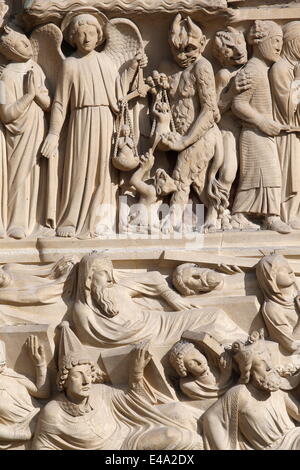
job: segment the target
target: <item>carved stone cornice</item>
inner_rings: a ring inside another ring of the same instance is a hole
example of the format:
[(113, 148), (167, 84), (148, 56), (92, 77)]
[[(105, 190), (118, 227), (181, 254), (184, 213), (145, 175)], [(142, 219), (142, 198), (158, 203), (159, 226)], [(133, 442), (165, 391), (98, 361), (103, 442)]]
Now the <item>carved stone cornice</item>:
[(200, 10), (204, 8), (212, 9), (225, 8), (227, 7), (227, 0), (100, 0), (75, 0), (26, 0), (24, 8), (27, 13), (37, 16), (53, 12), (62, 13), (71, 9), (77, 6), (93, 6), (102, 10), (115, 11), (126, 13), (149, 12), (168, 12), (183, 11), (192, 12)]

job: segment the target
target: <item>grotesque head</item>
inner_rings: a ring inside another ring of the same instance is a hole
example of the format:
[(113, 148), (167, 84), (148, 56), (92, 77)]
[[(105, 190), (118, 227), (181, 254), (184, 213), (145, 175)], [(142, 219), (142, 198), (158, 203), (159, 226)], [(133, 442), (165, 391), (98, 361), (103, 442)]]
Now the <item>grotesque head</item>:
[(8, 59), (12, 61), (19, 62), (25, 62), (32, 58), (33, 52), (31, 44), (29, 40), (24, 33), (18, 31), (7, 26), (6, 25), (0, 39), (0, 52)]
[(240, 378), (240, 382), (245, 384), (252, 383), (257, 389), (268, 392), (273, 392), (279, 390), (281, 381), (281, 379), (278, 373), (272, 365), (271, 358), (263, 337), (263, 332), (253, 332), (249, 337), (247, 343), (236, 342), (232, 344), (232, 349), (235, 359), (239, 366), (241, 376)]
[(189, 374), (196, 378), (205, 375), (209, 370), (209, 368), (206, 357), (191, 343), (184, 341), (180, 341), (173, 346), (169, 354), (169, 359), (171, 364), (176, 371), (180, 377), (185, 377), (189, 375)]
[(215, 35), (213, 42), (213, 52), (215, 57), (216, 57), (223, 67), (228, 67), (244, 65), (247, 61), (247, 48), (245, 39), (243, 33), (229, 26), (224, 31), (218, 31)]
[(185, 263), (176, 267), (173, 273), (172, 282), (175, 287), (181, 294), (185, 296), (190, 295), (194, 295), (198, 294), (202, 292), (208, 292), (217, 288), (221, 288), (224, 282), (224, 278), (221, 274), (209, 269), (200, 268), (198, 265), (191, 263)]
[(169, 42), (174, 59), (180, 68), (186, 68), (193, 64), (199, 57), (205, 47), (206, 39), (201, 30), (189, 17), (183, 19), (181, 15), (178, 13), (174, 20), (170, 31)]
[(168, 103), (162, 101), (158, 101), (155, 106), (155, 110), (161, 113), (166, 114), (170, 112), (170, 109)]
[(156, 190), (157, 195), (160, 196), (165, 196), (174, 192), (177, 190), (177, 187), (174, 180), (162, 169), (157, 169), (155, 175), (154, 182)]
[(283, 35), (282, 30), (280, 26), (274, 22), (270, 21), (266, 21), (256, 20), (251, 27), (248, 34), (248, 40), (249, 44), (253, 45), (254, 53), (256, 48), (267, 63), (271, 64), (275, 62), (279, 59), (281, 53), (283, 42)]
[(103, 36), (103, 31), (99, 23), (98, 19), (94, 16), (90, 14), (80, 14), (73, 18), (70, 24), (69, 29), (69, 35), (68, 35), (70, 44), (77, 48), (81, 53), (86, 54), (92, 51), (102, 42)]
[(0, 341), (0, 374), (6, 367), (6, 352), (5, 343), (2, 341)]

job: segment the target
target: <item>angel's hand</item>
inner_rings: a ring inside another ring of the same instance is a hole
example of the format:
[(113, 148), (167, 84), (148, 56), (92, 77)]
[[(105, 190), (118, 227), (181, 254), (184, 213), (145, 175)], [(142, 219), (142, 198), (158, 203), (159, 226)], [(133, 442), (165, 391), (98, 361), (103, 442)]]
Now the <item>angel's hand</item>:
[(25, 93), (32, 97), (33, 100), (36, 94), (36, 88), (35, 83), (34, 74), (33, 70), (29, 70), (26, 76), (25, 81)]
[(141, 51), (139, 51), (135, 56), (129, 63), (129, 68), (132, 70), (136, 71), (138, 67), (144, 68), (147, 66), (148, 62), (148, 57)]
[(54, 158), (58, 156), (58, 148), (59, 138), (57, 135), (49, 133), (44, 142), (42, 147), (41, 152), (44, 157), (48, 159)]

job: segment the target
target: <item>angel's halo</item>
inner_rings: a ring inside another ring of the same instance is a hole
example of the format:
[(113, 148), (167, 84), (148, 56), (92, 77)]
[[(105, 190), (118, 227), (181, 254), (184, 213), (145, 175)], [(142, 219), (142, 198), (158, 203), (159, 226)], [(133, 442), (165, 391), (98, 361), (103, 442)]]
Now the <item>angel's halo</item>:
[[(69, 31), (69, 27), (71, 23), (74, 18), (80, 15), (89, 14), (95, 17), (99, 23), (99, 24), (103, 30), (109, 21), (106, 15), (101, 12), (93, 7), (76, 7), (71, 11), (67, 13), (62, 22), (60, 28), (64, 36), (65, 41), (69, 43), (68, 33)], [(105, 34), (102, 39), (97, 45), (97, 47), (105, 41)]]

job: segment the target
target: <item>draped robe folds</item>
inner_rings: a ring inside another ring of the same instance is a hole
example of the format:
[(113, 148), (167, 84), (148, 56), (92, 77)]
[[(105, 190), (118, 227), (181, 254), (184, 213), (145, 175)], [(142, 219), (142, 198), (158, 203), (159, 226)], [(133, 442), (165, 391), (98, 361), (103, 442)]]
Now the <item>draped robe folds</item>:
[[(126, 392), (104, 385), (94, 385), (89, 400), (90, 409), (85, 412), (73, 413), (72, 407), (63, 393), (54, 400), (48, 403), (40, 414), (33, 444), (33, 450), (118, 450), (143, 449), (147, 443), (147, 431), (154, 431), (159, 445), (159, 432), (167, 428), (175, 428), (177, 435), (177, 440), (170, 440), (170, 449), (194, 449), (201, 448), (201, 438), (194, 432), (189, 430), (184, 424), (180, 424), (173, 419), (160, 412), (152, 402), (152, 398), (145, 390), (142, 394), (132, 391)], [(182, 439), (178, 438), (179, 432)]]
[[(240, 137), (240, 166), (239, 183), (233, 207), (233, 213), (248, 213), (264, 215), (280, 215), (281, 189), (281, 172), (277, 150), (274, 138), (268, 136), (260, 131), (254, 122), (247, 122), (248, 117), (245, 111), (241, 117), (243, 126)], [(272, 99), (268, 75), (268, 66), (253, 56), (242, 70), (251, 77), (251, 87), (233, 98), (233, 106), (238, 105), (241, 109), (243, 104), (248, 105), (256, 112), (257, 116), (263, 116), (267, 119), (273, 119), (272, 108)]]
[(26, 385), (29, 381), (26, 377), (17, 373), (11, 369), (7, 368), (0, 373), (0, 449), (6, 449), (18, 445), (17, 441), (9, 442), (1, 437), (1, 430), (3, 426), (9, 432), (17, 432), (24, 431), (31, 432), (33, 424), (36, 420), (36, 416), (40, 410), (40, 404), (29, 393)]
[(5, 265), (2, 269), (10, 278), (10, 284), (6, 287), (0, 287), (0, 303), (3, 305), (15, 305), (19, 307), (30, 305), (37, 305), (56, 304), (63, 296), (69, 274), (69, 270), (54, 278), (52, 270), (56, 263), (54, 263), (49, 266), (31, 266), (11, 263)]
[[(43, 193), (41, 189), (45, 184), (45, 163), (40, 157), (40, 148), (45, 136), (46, 124), (44, 110), (33, 100), (25, 111), (12, 122), (4, 123), (7, 158), (7, 176), (8, 180), (7, 195), (8, 210), (7, 217), (8, 230), (17, 227), (23, 228), (26, 235), (30, 235), (38, 224), (43, 225), (42, 213), (44, 212)], [(45, 77), (41, 68), (34, 61), (30, 60), (24, 63), (11, 63), (6, 66), (2, 75), (2, 88), (5, 94), (5, 105), (14, 107), (17, 101), (24, 96), (24, 85), (25, 77), (29, 71), (33, 70), (36, 86), (40, 88), (41, 92), (48, 96), (48, 91), (45, 86)], [(3, 200), (6, 195), (2, 195)]]
[[(64, 61), (55, 97), (54, 106), (64, 117), (70, 104), (70, 116), (65, 156), (64, 157), (58, 227), (74, 227), (77, 234), (93, 235), (98, 224), (111, 228), (114, 227), (116, 212), (116, 197), (117, 185), (116, 172), (111, 165), (111, 157), (112, 141), (114, 130), (114, 119), (113, 114), (118, 112), (117, 102), (126, 92), (127, 75), (126, 70), (119, 79), (117, 68), (104, 52), (100, 53), (94, 51), (86, 56), (82, 57), (71, 56)], [(52, 126), (55, 134), (55, 122)]]
[[(300, 219), (300, 161), (299, 157), (300, 151), (300, 138), (299, 133), (292, 133), (282, 133), (275, 138), (277, 146), (282, 174), (282, 193), (281, 214), (284, 221), (289, 222), (295, 219)], [(279, 61), (272, 66), (270, 73), (270, 81), (272, 89), (273, 101), (273, 109), (274, 119), (281, 124), (293, 127), (300, 127), (299, 90), (297, 97), (296, 94), (294, 70), (296, 63), (283, 56)]]
[(206, 450), (295, 450), (300, 449), (300, 428), (295, 426), (288, 413), (286, 400), (290, 400), (285, 392), (279, 391), (270, 393), (269, 397), (263, 400), (259, 400), (253, 396), (247, 385), (239, 385), (232, 388), (209, 409), (202, 417), (203, 428), (204, 446)]
[[(213, 336), (221, 343), (227, 344), (239, 339), (243, 340), (248, 335), (241, 329), (221, 310), (214, 308), (203, 308), (172, 312), (147, 308), (147, 301), (149, 297), (156, 298), (163, 297), (163, 293), (170, 290), (162, 275), (158, 271), (134, 276), (120, 278), (109, 290), (114, 298), (115, 306), (120, 313), (112, 317), (108, 317), (93, 301), (86, 293), (84, 285), (84, 280), (79, 277), (78, 296), (73, 308), (72, 324), (76, 334), (83, 344), (104, 348), (109, 348), (127, 345), (150, 339), (155, 344), (172, 345), (181, 338), (182, 333), (186, 330), (193, 330), (205, 331)], [(145, 302), (144, 306), (138, 304), (139, 297), (144, 297)]]
[(180, 388), (183, 393), (191, 399), (196, 400), (202, 400), (210, 398), (216, 398), (222, 395), (233, 385), (233, 380), (230, 376), (226, 381), (222, 380), (222, 376), (220, 371), (218, 371), (214, 368), (210, 368), (215, 380), (212, 379), (210, 382), (206, 381), (200, 377), (196, 379), (192, 377), (186, 377), (180, 378)]
[(300, 340), (300, 332), (299, 315), (294, 299), (291, 299), (291, 301), (286, 303), (286, 305), (270, 300), (265, 301), (262, 307), (261, 312), (269, 334), (270, 338), (274, 341), (278, 342), (282, 347), (290, 353), (294, 353), (293, 343)]

